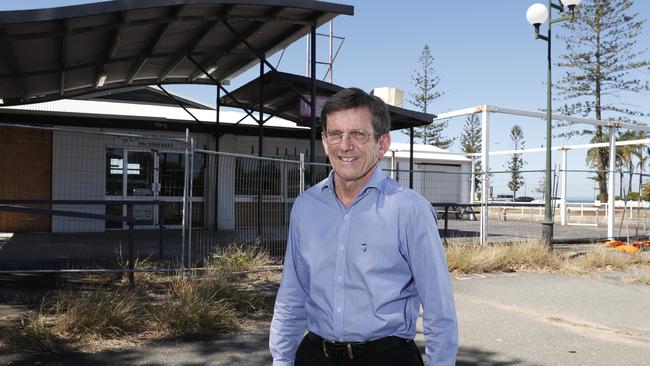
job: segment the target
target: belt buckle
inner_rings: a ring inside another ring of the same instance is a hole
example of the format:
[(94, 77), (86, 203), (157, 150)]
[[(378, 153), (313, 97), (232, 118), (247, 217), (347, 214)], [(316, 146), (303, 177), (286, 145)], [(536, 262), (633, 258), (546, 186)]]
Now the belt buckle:
[[(348, 359), (353, 360), (354, 358), (354, 351), (352, 347), (354, 345), (358, 345), (355, 343), (340, 343), (333, 341), (326, 340), (322, 339), (322, 349), (325, 356), (330, 360), (331, 356), (327, 351), (328, 344), (332, 349), (336, 350), (336, 349), (340, 350), (341, 348), (345, 349)], [(335, 356), (338, 357), (340, 356)]]

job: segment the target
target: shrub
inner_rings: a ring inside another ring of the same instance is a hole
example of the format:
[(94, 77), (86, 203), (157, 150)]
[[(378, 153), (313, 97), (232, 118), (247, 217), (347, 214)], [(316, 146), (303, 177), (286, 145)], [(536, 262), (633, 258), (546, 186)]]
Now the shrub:
[(224, 247), (216, 249), (212, 254), (208, 262), (208, 267), (220, 272), (240, 272), (247, 271), (253, 268), (269, 265), (271, 261), (267, 251), (259, 246), (259, 244), (232, 243)]
[(51, 307), (56, 319), (55, 327), (62, 332), (80, 336), (89, 335), (104, 337), (113, 337), (134, 332), (142, 328), (145, 321), (145, 315), (143, 301), (139, 301), (137, 291), (119, 288), (114, 289), (99, 287), (88, 291), (64, 291), (53, 298)]

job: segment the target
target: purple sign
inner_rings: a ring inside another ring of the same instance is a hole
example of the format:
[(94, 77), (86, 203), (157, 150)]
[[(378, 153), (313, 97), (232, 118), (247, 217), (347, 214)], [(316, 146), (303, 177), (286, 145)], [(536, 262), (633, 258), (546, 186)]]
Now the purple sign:
[[(305, 101), (302, 97), (300, 100), (300, 117), (311, 117), (311, 105)], [(316, 96), (316, 109), (315, 113), (316, 117), (320, 118), (321, 113), (323, 106), (328, 99), (328, 97), (320, 96)], [(310, 95), (304, 95), (302, 96), (308, 100), (312, 100)]]

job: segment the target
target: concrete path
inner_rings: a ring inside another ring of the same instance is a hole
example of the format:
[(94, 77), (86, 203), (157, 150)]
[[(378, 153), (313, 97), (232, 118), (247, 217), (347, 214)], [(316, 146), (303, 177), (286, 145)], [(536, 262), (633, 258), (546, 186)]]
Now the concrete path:
[[(547, 273), (505, 273), (485, 275), (456, 275), (453, 282), (458, 312), (461, 342), (457, 365), (587, 365), (591, 366), (612, 365), (640, 366), (649, 364), (650, 356), (650, 286), (623, 284), (621, 274), (605, 273), (589, 278)], [(227, 336), (214, 340), (147, 344), (119, 351), (88, 354), (81, 353), (0, 355), (0, 364), (19, 365), (109, 365), (117, 364), (142, 365), (269, 365), (271, 361), (267, 348), (268, 336), (268, 323), (260, 323), (257, 331)], [(423, 335), (419, 333), (416, 340), (423, 348)]]

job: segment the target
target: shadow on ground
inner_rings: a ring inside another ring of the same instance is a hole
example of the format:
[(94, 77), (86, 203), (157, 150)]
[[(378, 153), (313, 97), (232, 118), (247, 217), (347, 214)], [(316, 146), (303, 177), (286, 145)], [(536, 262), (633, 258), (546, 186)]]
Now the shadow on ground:
[(188, 341), (156, 342), (118, 351), (108, 351), (93, 353), (83, 353), (72, 350), (63, 351), (59, 353), (28, 353), (0, 356), (0, 364), (7, 365), (41, 365), (45, 366), (66, 365), (95, 365), (99, 366), (118, 365), (211, 365), (215, 366), (238, 365), (249, 366), (270, 365), (272, 361), (268, 348), (268, 336), (264, 334), (231, 334), (210, 340)]

